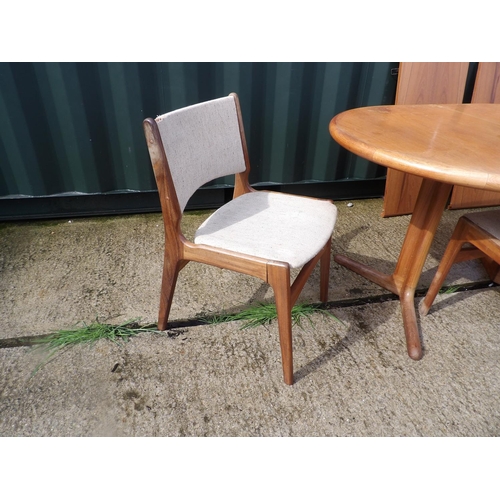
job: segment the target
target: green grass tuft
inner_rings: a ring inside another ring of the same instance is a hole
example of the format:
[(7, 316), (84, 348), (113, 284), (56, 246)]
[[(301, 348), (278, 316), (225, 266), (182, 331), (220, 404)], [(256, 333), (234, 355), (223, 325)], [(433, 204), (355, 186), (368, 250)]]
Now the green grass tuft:
[[(107, 340), (117, 343), (128, 340), (142, 332), (159, 333), (154, 325), (140, 326), (137, 320), (129, 320), (119, 325), (101, 323), (97, 320), (89, 324), (83, 323), (75, 328), (59, 330), (49, 335), (40, 338), (35, 341), (35, 347), (47, 352), (47, 356), (33, 371), (32, 376), (42, 367), (50, 361), (54, 355), (77, 344), (93, 344), (100, 340)], [(276, 304), (260, 304), (235, 314), (219, 314), (203, 320), (209, 324), (217, 324), (240, 320), (245, 322), (240, 329), (245, 329), (264, 325), (268, 325), (277, 319)], [(308, 304), (302, 304), (292, 307), (292, 324), (303, 328), (302, 322), (307, 319), (313, 327), (312, 314), (317, 313), (326, 315), (343, 324), (343, 322), (320, 305)]]
[(450, 286), (446, 287), (442, 287), (439, 291), (438, 293), (441, 294), (449, 294), (454, 293), (461, 288), (459, 287), (461, 286)]
[(41, 338), (36, 341), (36, 348), (40, 348), (48, 353), (46, 359), (39, 364), (35, 369), (33, 374), (37, 372), (41, 367), (48, 363), (55, 354), (78, 344), (92, 344), (102, 339), (109, 340), (116, 343), (123, 341), (128, 341), (130, 337), (137, 335), (142, 332), (157, 332), (156, 328), (148, 326), (140, 326), (136, 320), (129, 320), (119, 325), (104, 324), (97, 320), (89, 324), (84, 323), (72, 329), (63, 329)]
[[(277, 318), (276, 304), (261, 304), (244, 310), (238, 313), (214, 315), (206, 320), (208, 324), (217, 324), (234, 321), (243, 321), (245, 322), (240, 329), (245, 329), (259, 326), (268, 325)], [(342, 321), (319, 305), (309, 304), (300, 304), (293, 307), (291, 313), (293, 326), (297, 325), (303, 329), (302, 322), (306, 318), (313, 327), (311, 315), (315, 313), (320, 313), (328, 316), (343, 324)]]

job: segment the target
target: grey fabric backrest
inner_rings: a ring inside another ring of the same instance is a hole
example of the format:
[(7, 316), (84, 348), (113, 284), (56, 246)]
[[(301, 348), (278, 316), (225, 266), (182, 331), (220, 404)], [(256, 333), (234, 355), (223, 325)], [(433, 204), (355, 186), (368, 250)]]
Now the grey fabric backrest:
[(245, 171), (245, 163), (239, 127), (235, 101), (233, 95), (176, 110), (157, 117), (156, 119), (171, 172), (181, 210), (183, 211), (189, 199), (199, 187), (216, 178)]

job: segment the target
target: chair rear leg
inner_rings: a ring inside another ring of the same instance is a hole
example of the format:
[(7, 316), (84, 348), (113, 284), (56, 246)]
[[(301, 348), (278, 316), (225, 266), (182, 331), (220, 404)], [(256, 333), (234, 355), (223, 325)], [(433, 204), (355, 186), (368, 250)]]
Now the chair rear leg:
[(291, 309), (292, 307), (290, 283), (290, 270), (288, 265), (277, 263), (268, 266), (268, 281), (274, 290), (278, 321), (284, 382), (289, 385), (293, 385), (293, 358), (292, 335)]
[(330, 238), (324, 248), (323, 253), (321, 257), (320, 264), (320, 301), (324, 303), (328, 301), (329, 279), (331, 256), (331, 240)]
[(487, 256), (486, 256), (481, 259), (483, 266), (484, 266), (489, 277), (494, 283), (500, 284), (500, 265), (494, 260)]
[(442, 285), (462, 246), (465, 242), (463, 235), (466, 230), (467, 223), (461, 218), (460, 218), (446, 249), (426, 295), (419, 306), (419, 310), (422, 315), (426, 315), (433, 303)]

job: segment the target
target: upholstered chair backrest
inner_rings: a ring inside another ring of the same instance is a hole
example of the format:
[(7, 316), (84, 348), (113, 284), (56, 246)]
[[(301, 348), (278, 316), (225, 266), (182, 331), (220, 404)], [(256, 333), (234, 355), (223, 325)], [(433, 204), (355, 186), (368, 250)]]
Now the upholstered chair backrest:
[(235, 101), (233, 95), (186, 107), (157, 117), (156, 120), (167, 158), (181, 211), (183, 211), (189, 199), (199, 187), (216, 178), (237, 173), (243, 172), (246, 168)]

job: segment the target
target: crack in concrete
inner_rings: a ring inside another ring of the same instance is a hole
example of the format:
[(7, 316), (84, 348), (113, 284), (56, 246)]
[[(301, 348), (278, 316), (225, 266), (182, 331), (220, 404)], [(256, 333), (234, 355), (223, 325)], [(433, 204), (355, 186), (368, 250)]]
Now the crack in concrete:
[[(390, 301), (399, 300), (398, 295), (390, 293), (386, 293), (378, 295), (332, 301), (315, 304), (318, 308), (326, 310), (387, 302)], [(168, 324), (168, 328), (165, 332), (169, 338), (176, 338), (185, 333), (185, 328), (210, 324), (213, 319), (217, 317), (217, 314), (170, 321)], [(54, 335), (54, 332), (51, 333), (13, 338), (0, 339), (0, 348), (7, 348), (22, 347), (40, 345), (40, 340)], [(470, 291), (498, 287), (500, 285), (490, 281), (482, 281), (463, 284), (453, 287), (453, 293)], [(415, 298), (424, 297), (427, 292), (427, 288), (422, 288), (415, 291)]]

